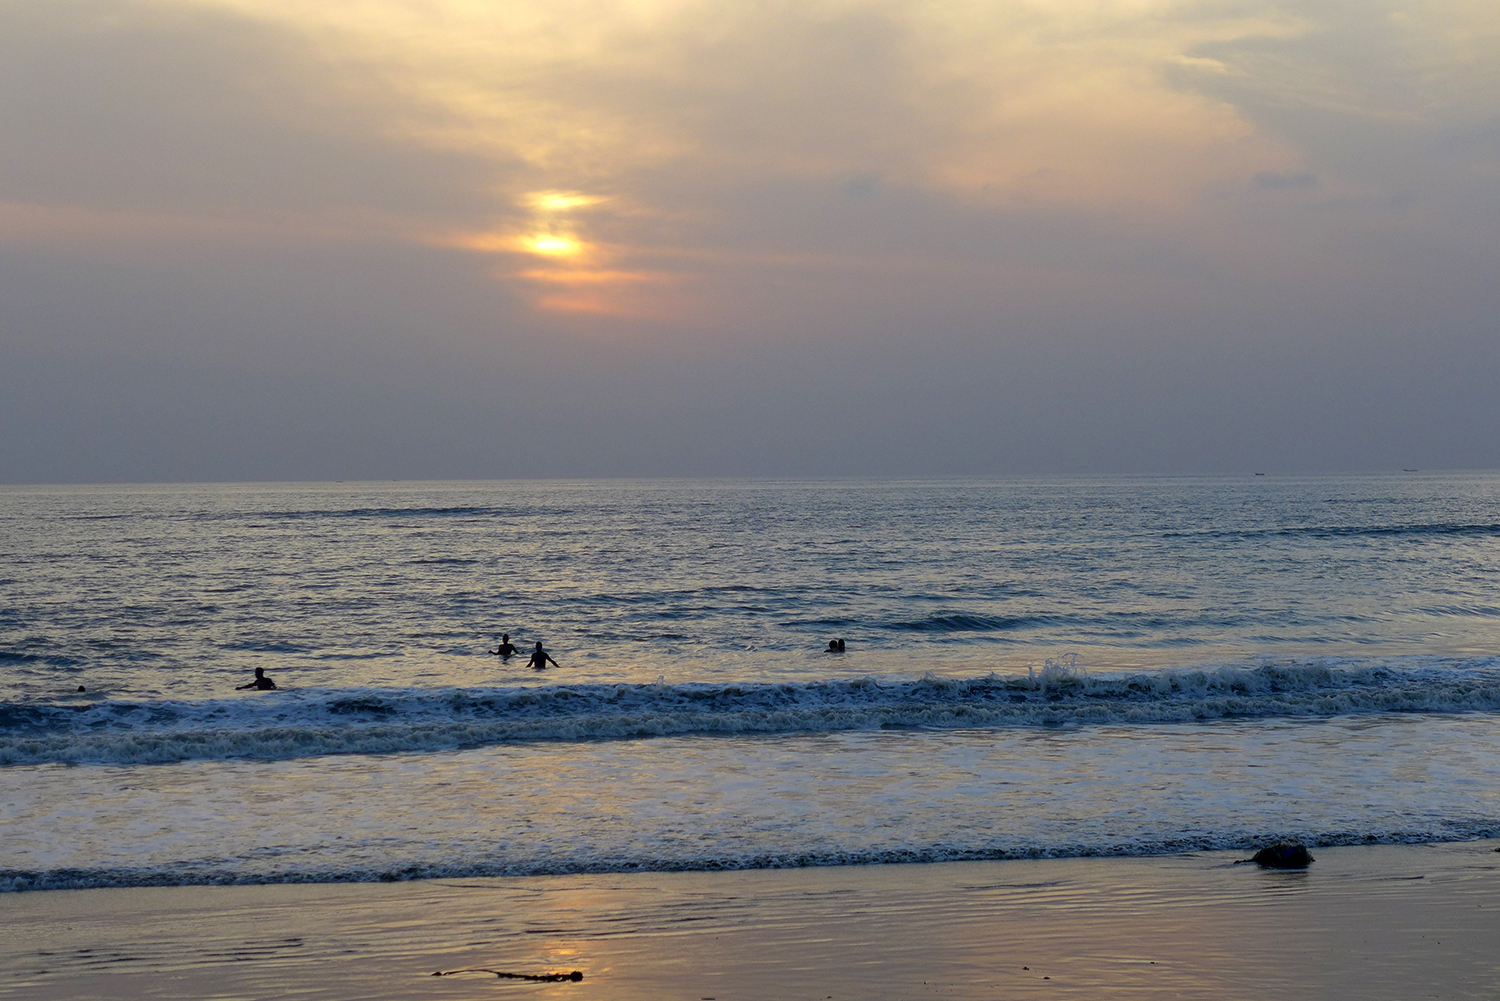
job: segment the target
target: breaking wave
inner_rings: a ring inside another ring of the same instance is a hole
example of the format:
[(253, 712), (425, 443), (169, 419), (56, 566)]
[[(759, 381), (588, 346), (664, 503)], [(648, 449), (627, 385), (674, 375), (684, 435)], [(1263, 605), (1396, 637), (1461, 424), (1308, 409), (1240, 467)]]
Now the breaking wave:
[(417, 689), (291, 690), (230, 699), (79, 704), (0, 704), (0, 766), (58, 763), (126, 765), (226, 759), (280, 760), (342, 754), (380, 754), (452, 750), (508, 743), (903, 729), (952, 729), (1195, 722), (1229, 719), (1300, 718), (1366, 714), (1500, 712), (1500, 664), (1485, 660), (1423, 667), (1310, 663), (1090, 675), (1066, 660), (1020, 676), (1008, 675), (892, 681), (863, 678), (796, 683), (558, 685), (539, 687)]

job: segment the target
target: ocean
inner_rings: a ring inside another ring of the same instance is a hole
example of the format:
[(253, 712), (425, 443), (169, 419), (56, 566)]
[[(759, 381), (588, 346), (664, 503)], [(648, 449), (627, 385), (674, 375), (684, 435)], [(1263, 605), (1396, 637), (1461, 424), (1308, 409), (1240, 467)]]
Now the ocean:
[[(1321, 845), (1450, 841), (1500, 836), (1500, 473), (1379, 475), (774, 481), (700, 480), (2, 487), (0, 498), (0, 889), (371, 880), (522, 874), (699, 870), (1250, 849), (1280, 837)], [(559, 666), (531, 671), (524, 651), (540, 640)], [(238, 691), (258, 667), (277, 682), (276, 692)], [(504, 631), (524, 652), (506, 661), (490, 653)]]

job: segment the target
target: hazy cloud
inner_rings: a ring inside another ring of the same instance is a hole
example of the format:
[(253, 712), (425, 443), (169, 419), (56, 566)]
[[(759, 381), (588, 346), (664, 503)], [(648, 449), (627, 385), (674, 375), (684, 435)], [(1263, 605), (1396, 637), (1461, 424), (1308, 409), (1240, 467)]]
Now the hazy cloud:
[(1495, 465), (1494, 406), (1473, 375), (1494, 360), (1500, 223), (1500, 13), (1478, 0), (1283, 3), (820, 0), (743, 5), (714, 0), (306, 3), (296, 0), (0, 0), (0, 364), (7, 372), (0, 478), (126, 477), (963, 471)]
[(1310, 190), (1317, 186), (1317, 175), (1307, 172), (1293, 172), (1263, 171), (1254, 176), (1255, 185), (1264, 190)]
[(266, 213), (283, 218), (357, 211), (471, 212), (503, 163), (410, 144), (394, 144), (385, 137), (390, 113), (400, 113), (400, 97), (367, 75), (329, 65), (303, 38), (276, 25), (223, 11), (147, 3), (56, 0), (43, 4), (18, 2), (0, 7), (5, 30), (0, 31), (0, 128), (13, 139), (0, 146), (0, 183), (9, 202), (160, 212), (164, 215)]

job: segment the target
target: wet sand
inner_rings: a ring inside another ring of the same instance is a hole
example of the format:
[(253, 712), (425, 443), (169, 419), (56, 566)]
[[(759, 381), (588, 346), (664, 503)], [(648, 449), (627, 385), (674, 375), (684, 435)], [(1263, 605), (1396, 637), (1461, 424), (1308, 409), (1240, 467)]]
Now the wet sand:
[[(670, 999), (746, 1001), (978, 998), (1414, 999), (1500, 997), (1500, 856), (1493, 841), (1430, 846), (1321, 849), (1307, 872), (1275, 872), (1232, 863), (1236, 854), (1208, 853), (1149, 859), (1074, 859), (735, 872), (477, 879), (382, 884), (143, 888), (24, 893), (0, 895), (0, 998), (440, 999), (514, 997), (579, 1001)], [(506, 982), (484, 972), (437, 978), (431, 973), (470, 967), (531, 974), (582, 971), (581, 983)]]

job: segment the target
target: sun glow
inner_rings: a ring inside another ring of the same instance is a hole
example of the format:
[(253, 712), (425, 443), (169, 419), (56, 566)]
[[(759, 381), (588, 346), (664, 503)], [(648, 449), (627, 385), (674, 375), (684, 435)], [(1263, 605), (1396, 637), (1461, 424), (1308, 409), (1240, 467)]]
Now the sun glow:
[[(597, 231), (618, 223), (619, 210), (610, 208), (613, 198), (574, 191), (545, 190), (517, 195), (513, 203), (523, 216), (516, 224), (483, 231), (451, 233), (437, 237), (435, 242), (479, 253), (511, 256), (513, 263), (494, 272), (499, 279), (530, 285), (533, 304), (544, 312), (663, 318), (672, 312), (670, 301), (676, 276), (660, 270), (623, 267), (641, 254), (640, 248), (610, 242), (590, 236), (590, 229)], [(626, 214), (640, 216), (640, 209), (630, 209)]]
[(519, 241), (521, 247), (528, 252), (550, 258), (572, 258), (580, 256), (584, 250), (583, 242), (571, 236), (547, 233), (522, 236)]
[(586, 195), (575, 192), (547, 191), (532, 193), (526, 197), (526, 201), (536, 210), (543, 213), (559, 213), (600, 204), (606, 201), (603, 197)]

